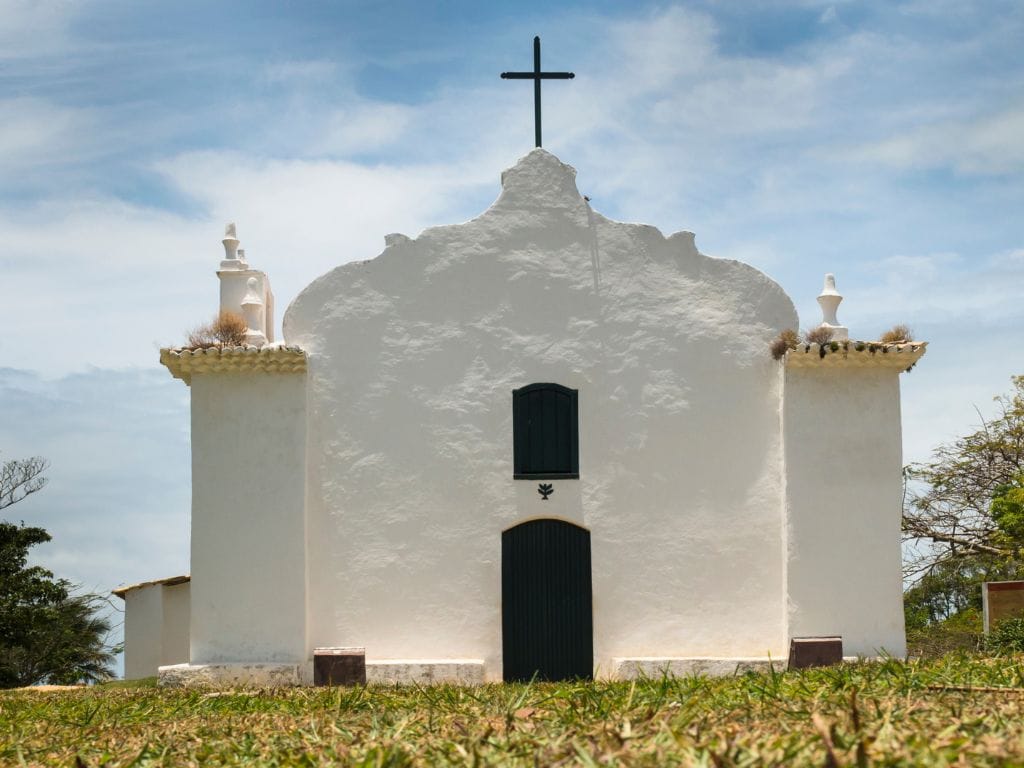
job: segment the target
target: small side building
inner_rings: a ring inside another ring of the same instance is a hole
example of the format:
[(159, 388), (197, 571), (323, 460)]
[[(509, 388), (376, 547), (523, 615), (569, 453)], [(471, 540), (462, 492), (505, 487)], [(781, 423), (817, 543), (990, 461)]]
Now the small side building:
[(159, 667), (187, 662), (189, 653), (190, 576), (182, 575), (163, 579), (139, 583), (117, 588), (112, 593), (125, 602), (124, 643), (125, 679), (138, 679), (157, 676)]

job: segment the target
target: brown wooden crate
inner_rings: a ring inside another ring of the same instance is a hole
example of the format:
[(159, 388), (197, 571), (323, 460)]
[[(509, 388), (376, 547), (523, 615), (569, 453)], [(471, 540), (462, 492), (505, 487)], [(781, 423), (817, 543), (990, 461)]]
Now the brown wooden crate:
[(988, 616), (988, 628), (992, 630), (1001, 620), (1024, 617), (1024, 581), (1004, 582), (986, 583)]
[(840, 663), (843, 658), (842, 638), (837, 636), (815, 637), (795, 638), (791, 639), (788, 668), (793, 669), (802, 669), (811, 667), (826, 666)]
[(366, 685), (365, 648), (316, 648), (314, 652), (314, 686), (331, 686)]

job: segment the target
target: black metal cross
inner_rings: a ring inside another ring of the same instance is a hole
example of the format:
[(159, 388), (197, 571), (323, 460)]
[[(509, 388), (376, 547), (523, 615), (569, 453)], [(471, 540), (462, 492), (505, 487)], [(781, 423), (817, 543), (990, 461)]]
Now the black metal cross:
[(535, 117), (535, 147), (542, 147), (541, 126), (541, 79), (572, 79), (576, 76), (571, 72), (542, 72), (540, 61), (540, 39), (537, 35), (534, 39), (533, 51), (534, 55), (534, 68), (532, 72), (501, 72), (501, 79), (532, 79), (534, 83)]

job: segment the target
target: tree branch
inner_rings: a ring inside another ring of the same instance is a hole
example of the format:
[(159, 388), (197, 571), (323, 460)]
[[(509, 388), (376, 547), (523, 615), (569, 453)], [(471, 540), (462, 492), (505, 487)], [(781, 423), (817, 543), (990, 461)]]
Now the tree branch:
[(1011, 556), (1011, 551), (986, 544), (967, 538), (931, 529), (905, 527), (905, 531), (910, 534), (912, 538), (923, 539), (929, 539), (934, 542), (945, 543), (955, 547), (961, 547), (965, 551), (954, 553), (960, 555), (983, 553), (1003, 557)]
[(31, 457), (27, 459), (5, 461), (0, 469), (0, 509), (3, 509), (21, 501), (28, 496), (42, 489), (48, 480), (42, 475), (49, 463), (41, 457)]

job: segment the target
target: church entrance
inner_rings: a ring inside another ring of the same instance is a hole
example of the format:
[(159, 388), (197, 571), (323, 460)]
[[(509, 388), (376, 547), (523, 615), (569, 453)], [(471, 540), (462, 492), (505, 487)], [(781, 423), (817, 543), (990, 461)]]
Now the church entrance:
[(541, 519), (522, 523), (502, 533), (502, 588), (503, 678), (507, 681), (589, 679), (593, 673), (593, 629), (590, 532), (576, 525), (555, 519)]

